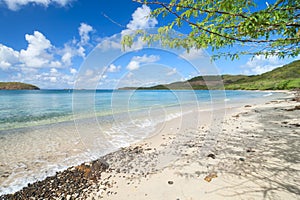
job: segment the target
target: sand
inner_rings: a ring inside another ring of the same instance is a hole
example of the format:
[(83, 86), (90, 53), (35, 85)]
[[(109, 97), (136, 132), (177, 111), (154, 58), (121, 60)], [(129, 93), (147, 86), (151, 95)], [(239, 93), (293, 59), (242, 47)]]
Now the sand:
[[(28, 199), (34, 194), (48, 190), (46, 194), (55, 199), (79, 199), (138, 200), (142, 199), (151, 200), (164, 200), (233, 199), (300, 199), (300, 128), (300, 102), (292, 101), (290, 96), (286, 98), (270, 102), (247, 105), (241, 105), (237, 107), (228, 104), (225, 109), (217, 108), (213, 111), (197, 110), (193, 112), (159, 125), (153, 136), (142, 141), (100, 158), (96, 169), (92, 163), (86, 163), (78, 167), (73, 167), (62, 173), (58, 173), (55, 177), (43, 182), (39, 183), (39, 186), (48, 184), (50, 188), (32, 192), (25, 188), (17, 194)], [(71, 189), (63, 190), (66, 184), (59, 185), (61, 179), (73, 185)], [(74, 190), (74, 184), (81, 184), (83, 189)], [(7, 199), (14, 199), (13, 195)], [(36, 185), (30, 189), (35, 190)], [(92, 171), (99, 169), (104, 171)], [(38, 199), (36, 195), (33, 199)]]
[[(135, 154), (115, 155), (107, 161), (110, 165), (111, 170), (103, 174), (103, 179), (108, 182), (109, 187), (103, 187), (99, 185), (90, 194), (88, 199), (108, 199), (115, 200), (126, 199), (134, 200), (147, 199), (151, 200), (166, 199), (182, 200), (207, 199), (300, 199), (300, 121), (300, 112), (299, 107), (300, 103), (286, 99), (255, 105), (246, 105), (237, 109), (227, 108), (225, 118), (213, 119), (213, 125), (209, 121), (199, 123), (200, 127), (193, 129), (189, 127), (181, 127), (179, 119), (174, 120), (164, 126), (163, 130), (153, 137), (130, 147), (132, 149), (139, 149)], [(211, 132), (217, 130), (215, 126), (219, 127), (220, 133), (216, 134)], [(193, 115), (184, 117), (193, 121)]]

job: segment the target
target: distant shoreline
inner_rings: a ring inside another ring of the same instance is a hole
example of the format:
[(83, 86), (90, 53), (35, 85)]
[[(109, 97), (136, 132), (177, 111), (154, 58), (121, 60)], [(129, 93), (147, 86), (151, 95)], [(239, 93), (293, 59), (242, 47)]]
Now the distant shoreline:
[(40, 90), (40, 88), (34, 85), (25, 83), (17, 82), (0, 82), (0, 90)]
[(300, 60), (298, 60), (268, 72), (258, 75), (232, 75), (228, 74), (220, 75), (213, 75), (197, 76), (185, 81), (179, 81), (171, 83), (167, 83), (146, 87), (139, 87), (135, 86), (131, 87), (123, 87), (118, 90), (150, 90), (154, 89), (159, 90), (215, 90), (223, 89), (228, 90), (287, 90), (300, 88)]

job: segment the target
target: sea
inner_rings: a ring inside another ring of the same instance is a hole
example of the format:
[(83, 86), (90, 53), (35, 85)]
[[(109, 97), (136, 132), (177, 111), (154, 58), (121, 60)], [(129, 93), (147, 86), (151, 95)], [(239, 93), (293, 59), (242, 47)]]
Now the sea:
[(278, 93), (255, 91), (193, 90), (0, 90), (0, 195), (15, 192), (28, 184), (52, 175), (71, 166), (96, 159), (118, 149), (152, 136), (159, 125), (178, 117), (184, 118), (184, 115), (191, 112), (209, 110), (213, 115), (215, 110), (227, 107), (236, 107), (255, 102), (265, 102), (286, 96), (282, 93)]

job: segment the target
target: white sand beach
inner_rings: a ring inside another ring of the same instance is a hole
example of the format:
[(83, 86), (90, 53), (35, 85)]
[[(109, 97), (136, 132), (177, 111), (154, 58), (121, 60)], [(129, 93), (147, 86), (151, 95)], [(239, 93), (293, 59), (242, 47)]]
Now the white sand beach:
[[(300, 199), (300, 162), (299, 157), (300, 135), (300, 117), (299, 102), (287, 100), (279, 100), (263, 104), (255, 105), (246, 105), (237, 109), (227, 109), (227, 114), (225, 118), (216, 120), (214, 124), (222, 129), (219, 134), (212, 134), (217, 137), (207, 137), (211, 134), (210, 125), (204, 123), (197, 130), (186, 127), (179, 127), (180, 122), (176, 119), (165, 125), (159, 134), (140, 143), (131, 146), (129, 153), (124, 154), (116, 153), (107, 160), (111, 169), (103, 175), (102, 184), (97, 184), (88, 199), (110, 199), (114, 200), (127, 199), (133, 200), (144, 199), (154, 200), (163, 199), (185, 200), (200, 199)], [(193, 117), (188, 115), (184, 117)]]
[(233, 107), (228, 103), (225, 109), (217, 108), (213, 111), (197, 110), (159, 125), (153, 136), (130, 146), (109, 154), (93, 162), (86, 163), (68, 169), (44, 180), (29, 185), (20, 191), (13, 194), (0, 197), (0, 199), (37, 199), (41, 198), (48, 199), (81, 199), (138, 200), (142, 199), (155, 200), (173, 199), (179, 200), (216, 199), (299, 199), (300, 193), (300, 162), (299, 158), (300, 134), (300, 102), (293, 101), (291, 97), (284, 98), (263, 103), (254, 101), (252, 105), (241, 105)]

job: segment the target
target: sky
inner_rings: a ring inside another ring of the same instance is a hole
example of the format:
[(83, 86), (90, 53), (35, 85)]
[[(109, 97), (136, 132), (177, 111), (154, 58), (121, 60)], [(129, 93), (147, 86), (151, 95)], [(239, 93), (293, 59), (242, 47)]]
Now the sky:
[[(133, 47), (124, 51), (120, 43), (122, 36), (137, 29), (146, 29), (150, 28), (154, 30), (158, 27), (167, 23), (169, 19), (155, 18), (148, 18), (151, 7), (127, 0), (13, 0), (0, 0), (0, 81), (13, 81), (30, 83), (46, 89), (81, 88), (94, 88), (107, 89), (128, 86), (144, 86), (186, 80), (198, 75), (213, 74), (260, 74), (292, 61), (293, 59), (280, 60), (276, 57), (265, 58), (261, 56), (250, 57), (246, 56), (234, 61), (222, 59), (218, 60), (214, 63), (209, 63), (211, 52), (205, 49), (197, 50), (193, 48), (189, 54), (183, 50), (172, 50), (163, 48), (158, 45), (148, 46), (138, 39), (134, 43)], [(264, 3), (258, 6), (267, 6)], [(183, 30), (185, 34), (188, 30)]]

